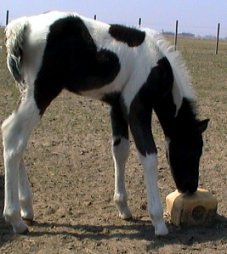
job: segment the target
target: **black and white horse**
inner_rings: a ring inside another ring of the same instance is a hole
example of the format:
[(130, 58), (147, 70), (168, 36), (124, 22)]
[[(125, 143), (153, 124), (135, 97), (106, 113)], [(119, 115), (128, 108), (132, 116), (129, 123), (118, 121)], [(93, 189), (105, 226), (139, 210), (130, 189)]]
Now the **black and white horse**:
[(125, 164), (129, 153), (128, 126), (132, 133), (144, 171), (148, 203), (148, 210), (154, 226), (156, 235), (164, 235), (168, 233), (163, 217), (163, 210), (158, 189), (156, 172), (157, 166), (157, 151), (151, 129), (151, 123), (152, 109), (156, 112), (166, 137), (166, 144), (167, 156), (177, 188), (182, 192), (195, 192), (198, 186), (199, 164), (203, 146), (202, 133), (207, 127), (208, 120), (200, 121), (196, 118), (196, 114), (194, 106), (195, 97), (190, 86), (190, 79), (184, 64), (178, 54), (167, 44), (163, 38), (154, 31), (147, 29), (138, 29), (117, 25), (109, 25), (80, 16), (75, 13), (52, 12), (35, 16), (21, 18), (11, 22), (6, 29), (7, 63), (10, 71), (17, 83), (22, 95), (20, 106), (2, 123), (5, 175), (5, 196), (4, 217), (13, 227), (15, 233), (25, 233), (29, 229), (23, 220), (33, 220), (32, 194), (23, 160), (23, 154), (31, 132), (40, 120), (46, 109), (54, 98), (64, 89), (71, 91), (77, 94), (102, 100), (111, 106), (111, 119), (113, 139), (112, 147), (115, 170), (115, 186), (114, 199), (121, 218), (126, 219), (132, 216), (127, 204), (127, 196), (124, 179)]

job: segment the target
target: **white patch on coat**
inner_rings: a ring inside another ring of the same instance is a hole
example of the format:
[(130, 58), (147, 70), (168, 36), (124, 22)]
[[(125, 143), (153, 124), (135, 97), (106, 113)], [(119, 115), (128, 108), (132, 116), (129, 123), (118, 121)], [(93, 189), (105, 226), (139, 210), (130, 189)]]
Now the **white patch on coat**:
[(163, 217), (163, 210), (160, 197), (157, 181), (157, 155), (155, 154), (146, 154), (146, 156), (144, 156), (140, 154), (140, 158), (144, 171), (144, 178), (146, 186), (147, 191), (148, 211), (151, 217), (153, 224), (155, 228), (155, 234), (158, 235), (164, 235), (168, 234), (168, 230), (165, 224)]
[[(128, 158), (129, 152), (129, 140), (122, 137), (113, 137), (112, 153), (114, 162), (115, 174), (115, 184), (114, 201), (118, 210), (120, 218), (127, 219), (131, 217), (133, 217), (132, 216), (127, 204), (127, 194), (125, 186), (125, 165)], [(122, 139), (118, 145), (114, 145), (114, 141), (118, 139), (118, 138)]]

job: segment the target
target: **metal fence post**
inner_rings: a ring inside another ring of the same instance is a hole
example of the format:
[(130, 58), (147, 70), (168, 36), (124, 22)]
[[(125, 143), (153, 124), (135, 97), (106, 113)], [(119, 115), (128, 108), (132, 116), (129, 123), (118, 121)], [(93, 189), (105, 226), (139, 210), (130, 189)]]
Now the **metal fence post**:
[(9, 21), (9, 10), (7, 10), (6, 15), (6, 27), (8, 25)]
[(175, 51), (177, 49), (177, 45), (178, 33), (178, 20), (176, 20), (176, 24), (175, 37), (175, 41), (174, 43), (175, 47)]
[(216, 47), (216, 51), (215, 52), (217, 56), (218, 53), (219, 46), (219, 42), (220, 28), (220, 23), (218, 23), (217, 32), (217, 38)]

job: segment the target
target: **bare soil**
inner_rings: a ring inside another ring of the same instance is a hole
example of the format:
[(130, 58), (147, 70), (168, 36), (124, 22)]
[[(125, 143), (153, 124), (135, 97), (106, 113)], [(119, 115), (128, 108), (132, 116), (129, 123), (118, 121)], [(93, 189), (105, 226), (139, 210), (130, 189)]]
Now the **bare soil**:
[[(111, 131), (107, 106), (99, 102), (73, 95), (64, 91), (52, 104), (44, 116), (41, 123), (32, 135), (25, 155), (25, 159), (34, 196), (35, 223), (30, 228), (28, 235), (22, 236), (14, 234), (9, 226), (5, 224), (0, 214), (0, 253), (9, 254), (32, 253), (47, 254), (92, 253), (187, 253), (227, 253), (227, 146), (227, 119), (226, 115), (227, 105), (227, 43), (220, 43), (220, 54), (215, 57), (213, 47), (215, 43), (209, 41), (181, 40), (180, 49), (184, 55), (192, 74), (193, 82), (198, 93), (198, 109), (202, 118), (210, 118), (211, 122), (209, 128), (204, 136), (205, 145), (200, 167), (200, 187), (208, 189), (218, 200), (218, 215), (215, 221), (211, 226), (190, 227), (177, 227), (173, 225), (166, 219), (170, 232), (168, 236), (160, 238), (155, 237), (153, 228), (146, 210), (146, 191), (144, 185), (143, 172), (138, 160), (133, 140), (131, 138), (131, 152), (127, 167), (126, 178), (129, 197), (129, 205), (134, 216), (132, 220), (126, 221), (120, 219), (113, 202), (114, 178), (113, 164), (111, 154)], [(4, 55), (0, 53), (0, 89), (1, 93), (0, 108), (0, 123), (4, 120), (16, 106), (18, 95), (6, 69)], [(176, 189), (165, 158), (164, 141), (158, 121), (154, 118), (154, 128), (159, 154), (158, 180), (163, 203), (165, 208), (165, 197)], [(0, 156), (0, 212), (2, 213), (4, 197), (4, 177), (3, 158)], [(0, 152), (2, 154), (2, 145)]]

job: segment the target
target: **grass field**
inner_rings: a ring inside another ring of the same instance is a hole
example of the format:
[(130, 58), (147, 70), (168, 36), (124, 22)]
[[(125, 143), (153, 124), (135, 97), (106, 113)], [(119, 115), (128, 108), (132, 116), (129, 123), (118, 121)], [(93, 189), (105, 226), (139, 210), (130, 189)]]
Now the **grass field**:
[[(0, 253), (128, 253), (226, 253), (227, 245), (227, 110), (227, 42), (220, 41), (219, 55), (215, 55), (215, 41), (188, 39), (179, 38), (178, 47), (185, 59), (192, 76), (194, 87), (197, 93), (199, 117), (211, 119), (209, 127), (204, 136), (205, 146), (200, 168), (200, 187), (206, 188), (216, 196), (219, 202), (218, 209), (219, 216), (214, 224), (209, 227), (180, 228), (167, 223), (171, 233), (166, 238), (156, 239), (146, 211), (146, 195), (143, 182), (143, 173), (137, 159), (134, 143), (131, 138), (131, 153), (127, 167), (126, 179), (129, 193), (129, 205), (136, 220), (131, 221), (123, 221), (119, 219), (112, 200), (114, 183), (113, 165), (111, 155), (111, 137), (108, 107), (102, 103), (63, 92), (51, 105), (44, 116), (41, 123), (34, 132), (30, 140), (25, 158), (34, 195), (35, 225), (31, 227), (28, 236), (15, 236), (0, 218)], [(0, 52), (0, 123), (4, 120), (16, 106), (19, 98), (13, 82), (5, 66), (5, 54)], [(166, 195), (175, 189), (165, 158), (163, 136), (156, 118), (154, 120), (155, 137), (157, 141), (159, 154), (159, 184), (162, 200), (164, 205)], [(4, 194), (3, 187), (3, 160), (0, 156), (0, 210), (2, 210)], [(0, 29), (0, 42), (3, 41), (3, 33)], [(2, 154), (2, 147), (0, 147), (0, 154)]]

